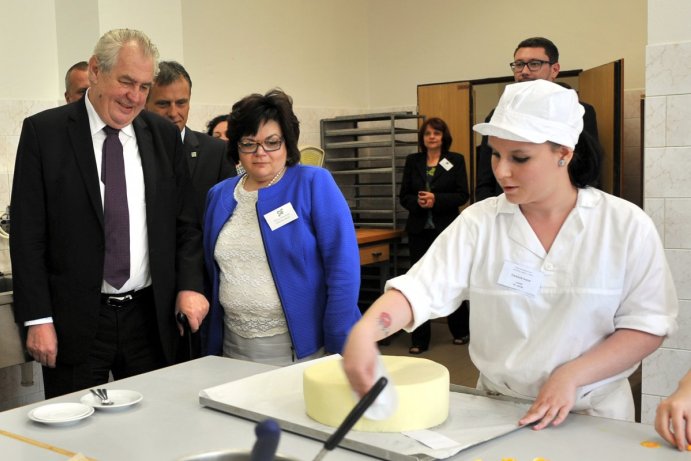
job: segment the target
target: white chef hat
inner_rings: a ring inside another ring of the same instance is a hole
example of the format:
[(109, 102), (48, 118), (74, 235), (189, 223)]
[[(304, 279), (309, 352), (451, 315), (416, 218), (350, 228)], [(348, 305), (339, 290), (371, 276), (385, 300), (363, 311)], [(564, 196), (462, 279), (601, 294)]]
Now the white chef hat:
[(573, 149), (583, 128), (584, 107), (579, 103), (577, 93), (547, 80), (534, 80), (507, 85), (489, 122), (477, 124), (472, 128), (480, 134), (515, 141), (538, 143), (550, 141)]

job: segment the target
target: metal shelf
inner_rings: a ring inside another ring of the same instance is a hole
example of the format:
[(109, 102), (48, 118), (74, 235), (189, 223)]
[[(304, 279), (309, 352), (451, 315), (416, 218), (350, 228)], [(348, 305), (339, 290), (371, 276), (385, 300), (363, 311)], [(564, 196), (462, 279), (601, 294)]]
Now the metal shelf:
[(352, 149), (390, 147), (417, 146), (417, 142), (395, 140), (387, 139), (389, 140), (373, 141), (369, 140), (340, 142), (328, 142), (324, 145), (324, 149)]
[(331, 171), (332, 175), (336, 176), (337, 175), (350, 175), (357, 174), (380, 173), (392, 173), (392, 167), (383, 167), (381, 168), (366, 168), (346, 170), (341, 170)]
[(410, 112), (391, 112), (385, 113), (352, 115), (321, 120), (321, 144), (325, 152), (325, 162), (341, 189), (359, 226), (394, 228), (402, 227), (406, 216), (400, 209), (398, 195), (400, 173), (403, 167), (401, 159), (417, 150), (418, 121), (425, 118)]
[[(383, 128), (360, 128), (336, 129), (326, 130), (324, 134), (328, 137), (349, 136), (362, 136), (385, 135), (391, 135), (392, 129), (385, 127)], [(393, 133), (396, 134), (417, 134), (417, 129), (399, 128), (393, 128)]]

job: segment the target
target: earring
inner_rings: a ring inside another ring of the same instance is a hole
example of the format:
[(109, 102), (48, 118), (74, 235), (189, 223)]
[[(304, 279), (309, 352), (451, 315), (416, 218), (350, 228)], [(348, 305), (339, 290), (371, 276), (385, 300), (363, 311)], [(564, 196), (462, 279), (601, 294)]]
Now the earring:
[(561, 167), (563, 167), (566, 163), (564, 159), (560, 159), (558, 162), (558, 166)]

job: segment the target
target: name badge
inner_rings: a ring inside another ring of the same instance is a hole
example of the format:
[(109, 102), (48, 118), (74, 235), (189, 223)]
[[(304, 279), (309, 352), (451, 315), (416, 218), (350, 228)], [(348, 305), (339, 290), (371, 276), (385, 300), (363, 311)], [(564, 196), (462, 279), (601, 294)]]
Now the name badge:
[(447, 171), (451, 170), (453, 167), (453, 165), (448, 159), (444, 158), (439, 162), (439, 166), (440, 165)]
[(544, 273), (538, 270), (525, 266), (507, 261), (504, 264), (498, 280), (498, 284), (530, 295), (537, 295), (544, 279)]
[(299, 218), (290, 202), (289, 202), (276, 209), (264, 215), (264, 217), (268, 224), (271, 230), (273, 231)]

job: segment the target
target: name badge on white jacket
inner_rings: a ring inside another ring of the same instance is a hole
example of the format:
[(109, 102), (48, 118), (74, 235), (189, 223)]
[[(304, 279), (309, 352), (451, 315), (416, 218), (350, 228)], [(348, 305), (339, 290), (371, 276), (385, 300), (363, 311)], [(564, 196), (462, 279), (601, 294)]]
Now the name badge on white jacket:
[(544, 279), (544, 274), (539, 269), (535, 269), (508, 261), (505, 262), (498, 280), (498, 284), (531, 295), (537, 295)]
[(273, 231), (299, 218), (298, 217), (291, 203), (289, 202), (285, 204), (264, 215), (264, 217), (272, 231)]

